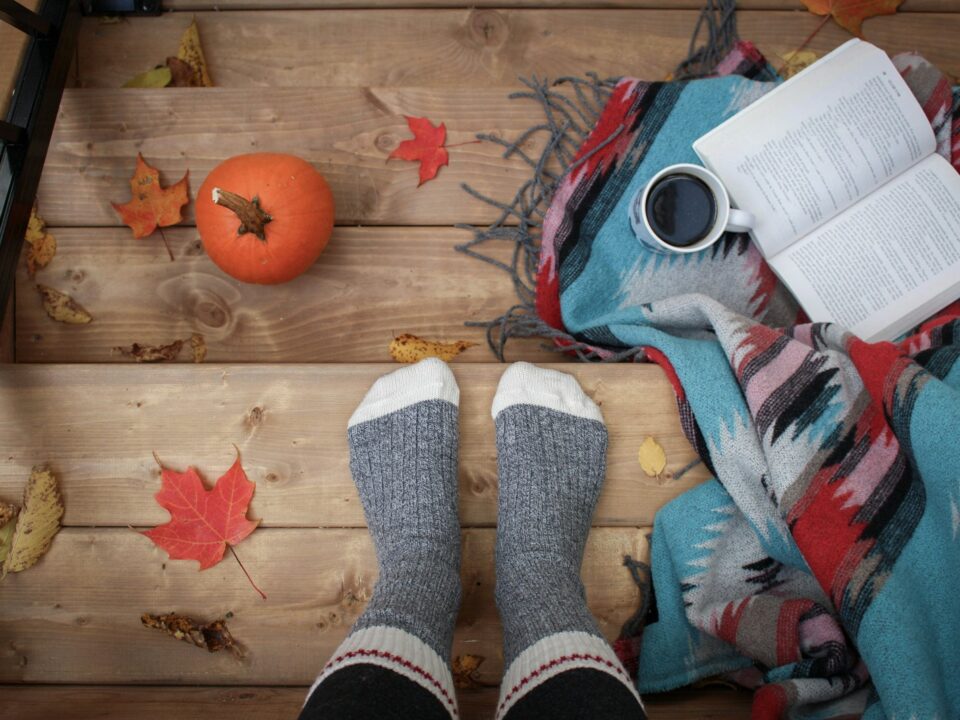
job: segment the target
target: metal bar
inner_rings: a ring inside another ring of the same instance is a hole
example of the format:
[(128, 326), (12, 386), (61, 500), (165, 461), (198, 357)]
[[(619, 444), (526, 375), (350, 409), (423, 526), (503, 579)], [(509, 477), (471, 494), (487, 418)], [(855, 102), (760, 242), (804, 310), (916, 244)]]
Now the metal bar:
[(78, 0), (44, 0), (37, 14), (49, 24), (50, 30), (46, 36), (34, 36), (30, 41), (23, 58), (15, 92), (6, 119), (7, 124), (23, 128), (25, 141), (4, 144), (0, 164), (0, 319), (14, 288), (15, 274), (25, 233), (66, 80), (75, 50), (80, 18)]
[(4, 121), (0, 119), (0, 138), (4, 143), (13, 144), (25, 142), (26, 138), (26, 134), (23, 128)]
[(26, 34), (36, 37), (48, 36), (52, 26), (49, 19), (29, 10), (13, 0), (0, 0), (0, 20), (9, 24)]

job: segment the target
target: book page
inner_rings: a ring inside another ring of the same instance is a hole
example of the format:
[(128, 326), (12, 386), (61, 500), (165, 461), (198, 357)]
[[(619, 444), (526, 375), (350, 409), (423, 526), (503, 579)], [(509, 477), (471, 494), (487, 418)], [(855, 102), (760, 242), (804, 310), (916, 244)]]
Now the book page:
[(781, 276), (813, 321), (836, 321), (865, 340), (892, 339), (960, 296), (960, 176), (945, 159), (935, 153), (770, 261), (771, 267)]
[(720, 175), (735, 206), (754, 214), (758, 222), (752, 235), (768, 259), (936, 150), (935, 136), (924, 112), (885, 52), (867, 43), (853, 39), (695, 142), (693, 147), (709, 169)]

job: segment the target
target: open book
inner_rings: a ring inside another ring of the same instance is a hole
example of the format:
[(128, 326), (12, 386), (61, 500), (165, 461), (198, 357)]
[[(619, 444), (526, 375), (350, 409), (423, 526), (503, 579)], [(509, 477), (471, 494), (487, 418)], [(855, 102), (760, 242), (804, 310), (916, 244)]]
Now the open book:
[(756, 223), (751, 235), (772, 268), (788, 286), (812, 320), (837, 322), (867, 341), (893, 339), (960, 296), (960, 176), (936, 150), (935, 136), (924, 112), (886, 53), (868, 43), (853, 39), (693, 143), (693, 148), (706, 166), (721, 178), (736, 206), (755, 215)]

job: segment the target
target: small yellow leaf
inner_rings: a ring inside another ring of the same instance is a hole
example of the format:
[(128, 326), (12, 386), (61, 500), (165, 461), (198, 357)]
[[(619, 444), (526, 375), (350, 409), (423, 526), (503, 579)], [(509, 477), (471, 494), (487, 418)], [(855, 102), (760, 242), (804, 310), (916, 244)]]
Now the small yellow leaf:
[(480, 666), (485, 661), (485, 657), (467, 654), (455, 656), (452, 662), (451, 668), (455, 686), (462, 689), (478, 687), (479, 683), (472, 675)]
[(123, 84), (123, 88), (163, 88), (169, 86), (172, 80), (172, 74), (170, 68), (166, 66), (159, 66), (140, 74)]
[(477, 343), (462, 340), (446, 343), (426, 340), (410, 334), (403, 334), (396, 337), (390, 344), (389, 349), (391, 357), (397, 362), (404, 363), (414, 363), (428, 357), (436, 357), (449, 362), (466, 349), (475, 345)]
[(781, 57), (784, 62), (784, 64), (779, 73), (784, 79), (788, 79), (814, 63), (819, 59), (817, 53), (807, 50), (785, 52)]
[(645, 474), (651, 477), (658, 477), (662, 473), (666, 466), (666, 456), (664, 450), (654, 438), (648, 436), (641, 445), (639, 452), (639, 462)]
[(193, 69), (193, 78), (190, 86), (201, 87), (212, 87), (213, 83), (209, 73), (201, 45), (198, 27), (195, 17), (191, 24), (183, 33), (177, 55), (178, 59), (188, 64)]
[(81, 306), (69, 296), (57, 290), (37, 283), (37, 289), (41, 295), (45, 311), (51, 319), (69, 324), (85, 324), (92, 321), (92, 316)]
[(38, 215), (35, 206), (32, 210), (25, 235), (25, 240), (29, 245), (26, 256), (28, 273), (32, 278), (38, 269), (45, 267), (55, 255), (57, 248), (56, 238), (46, 231), (45, 221)]
[(60, 519), (64, 513), (64, 509), (56, 478), (48, 467), (36, 466), (33, 470), (24, 490), (23, 507), (17, 519), (14, 531), (10, 541), (9, 553), (4, 561), (0, 578), (11, 572), (19, 572), (34, 566), (48, 549), (54, 537), (60, 528)]
[(200, 363), (205, 360), (207, 353), (207, 348), (203, 334), (196, 333), (191, 336), (190, 341), (193, 354), (194, 363)]

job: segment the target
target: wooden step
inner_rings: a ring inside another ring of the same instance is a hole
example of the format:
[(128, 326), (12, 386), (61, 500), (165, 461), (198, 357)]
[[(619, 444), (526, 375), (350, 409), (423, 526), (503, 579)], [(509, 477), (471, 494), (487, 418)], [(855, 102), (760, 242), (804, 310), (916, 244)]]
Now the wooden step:
[[(239, 716), (249, 720), (295, 720), (308, 688), (264, 687), (195, 688), (98, 686), (92, 687), (0, 686), (7, 717), (11, 720), (87, 720), (92, 717), (108, 720), (169, 720), (173, 718), (202, 718), (206, 720), (234, 720)], [(750, 694), (723, 688), (687, 689), (643, 698), (650, 720), (744, 720), (750, 716)], [(460, 715), (463, 720), (491, 720), (497, 699), (497, 688), (481, 688), (458, 692)]]
[[(453, 250), (471, 234), (452, 228), (337, 228), (321, 259), (302, 276), (281, 286), (260, 286), (239, 282), (221, 272), (204, 253), (195, 228), (169, 228), (164, 232), (177, 260), (171, 263), (159, 236), (135, 241), (127, 228), (52, 228), (58, 244), (56, 260), (35, 279), (28, 277), (24, 258), (17, 277), (17, 362), (131, 362), (114, 348), (141, 343), (161, 345), (199, 333), (205, 337), (209, 362), (390, 362), (389, 343), (397, 334), (410, 333), (436, 340), (467, 340), (477, 344), (457, 357), (457, 362), (492, 362), (484, 328), (465, 328), (465, 321), (485, 321), (498, 316), (515, 301), (513, 284), (506, 272)], [(88, 325), (68, 325), (50, 320), (34, 287), (37, 280), (67, 292), (94, 316)], [(508, 358), (562, 363), (568, 356), (543, 349), (544, 339), (511, 341)], [(484, 251), (509, 264), (514, 248), (498, 242)], [(188, 348), (178, 359), (193, 362)]]
[[(688, 10), (678, 9), (685, 3), (670, 3), (670, 9), (602, 9), (594, 7), (559, 10), (484, 8), (412, 10), (405, 9), (197, 12), (196, 17), (215, 84), (224, 87), (408, 86), (517, 87), (517, 75), (558, 77), (594, 71), (604, 77), (628, 74), (652, 80), (664, 78), (686, 54), (702, 0), (691, 0)], [(127, 18), (122, 23), (104, 24), (96, 18), (85, 19), (78, 45), (81, 87), (115, 88), (174, 53), (183, 30), (190, 22), (193, 14), (173, 12), (158, 18)], [(955, 16), (903, 13), (866, 22), (866, 37), (890, 52), (918, 49), (948, 72), (960, 75), (960, 65), (951, 39), (960, 28)], [(794, 11), (801, 3), (784, 1), (781, 12), (738, 12), (739, 35), (756, 43), (775, 65), (786, 52), (797, 49), (821, 20), (809, 13)], [(821, 55), (844, 41), (849, 34), (831, 22), (816, 34), (809, 48)], [(939, 9), (934, 0), (926, 6), (947, 11), (946, 0)]]
[[(164, 522), (168, 516), (152, 499), (160, 484), (154, 451), (169, 468), (181, 469), (194, 464), (211, 483), (230, 466), (238, 449), (249, 477), (258, 484), (251, 511), (267, 527), (364, 527), (363, 515), (348, 469), (346, 421), (375, 379), (398, 365), (260, 365), (221, 366), (203, 365), (5, 365), (0, 374), (0, 497), (16, 500), (33, 464), (49, 462), (61, 481), (66, 507), (65, 523), (74, 526), (145, 526)], [(610, 432), (607, 479), (594, 519), (596, 525), (647, 526), (660, 506), (708, 476), (701, 463), (676, 480), (676, 474), (697, 460), (680, 427), (673, 393), (662, 371), (654, 365), (573, 365), (557, 367), (572, 372), (603, 410)], [(497, 476), (491, 404), (504, 364), (453, 364), (461, 391), (460, 505), (464, 526), (491, 526), (495, 523)], [(656, 438), (665, 449), (669, 465), (659, 479), (646, 477), (638, 463), (638, 449), (647, 435)]]
[[(373, 547), (366, 529), (258, 529), (235, 550), (268, 599), (262, 601), (232, 557), (201, 573), (194, 562), (171, 560), (147, 538), (127, 528), (97, 529), (67, 528), (60, 531), (47, 555), (31, 570), (7, 576), (0, 587), (0, 683), (170, 684), (199, 685), (309, 685), (362, 611), (378, 576)], [(494, 603), (494, 529), (468, 529), (463, 532), (462, 565), (463, 596), (452, 655), (471, 654), (486, 658), (476, 677), (483, 683), (498, 684), (503, 669), (500, 625)], [(606, 638), (613, 639), (639, 605), (639, 591), (623, 562), (624, 555), (647, 560), (646, 528), (594, 528), (589, 538), (582, 570), (588, 604)], [(140, 617), (142, 613), (179, 612), (207, 621), (232, 614), (227, 623), (236, 640), (244, 645), (248, 656), (241, 662), (227, 652), (213, 654), (141, 626)]]

